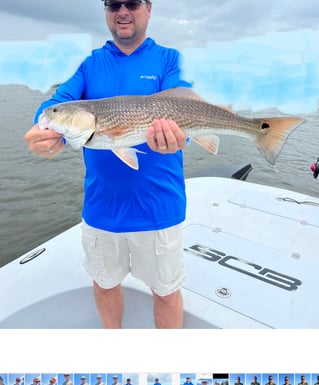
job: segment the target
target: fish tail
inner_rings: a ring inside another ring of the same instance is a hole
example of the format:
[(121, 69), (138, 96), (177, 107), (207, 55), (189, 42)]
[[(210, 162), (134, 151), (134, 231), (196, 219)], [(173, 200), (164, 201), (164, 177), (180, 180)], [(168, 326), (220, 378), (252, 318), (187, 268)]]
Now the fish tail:
[(261, 153), (270, 164), (274, 165), (278, 156), (281, 151), (283, 146), (291, 132), (304, 122), (304, 119), (297, 117), (280, 117), (276, 118), (272, 118), (260, 119), (262, 126), (261, 126), (265, 131), (262, 135), (258, 136), (254, 141), (257, 147)]

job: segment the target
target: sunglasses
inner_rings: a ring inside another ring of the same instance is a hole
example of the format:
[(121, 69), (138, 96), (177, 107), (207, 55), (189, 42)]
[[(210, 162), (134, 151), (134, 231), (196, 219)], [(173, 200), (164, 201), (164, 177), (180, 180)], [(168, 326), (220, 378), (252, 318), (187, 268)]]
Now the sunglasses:
[(122, 2), (113, 2), (106, 0), (104, 2), (104, 4), (107, 8), (108, 11), (113, 12), (118, 12), (122, 6), (123, 4), (128, 10), (133, 11), (134, 11), (140, 8), (141, 5), (147, 1), (143, 0), (130, 0)]

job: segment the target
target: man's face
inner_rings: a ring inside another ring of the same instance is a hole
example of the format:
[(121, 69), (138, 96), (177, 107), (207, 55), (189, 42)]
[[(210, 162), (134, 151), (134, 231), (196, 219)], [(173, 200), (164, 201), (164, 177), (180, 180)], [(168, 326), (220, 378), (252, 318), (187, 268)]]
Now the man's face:
[[(131, 44), (144, 39), (146, 35), (146, 31), (150, 17), (151, 13), (151, 9), (152, 5), (143, 3), (135, 10), (130, 10), (124, 5), (117, 11), (113, 12), (106, 7), (106, 18), (107, 24), (114, 39), (115, 40), (126, 46), (130, 46)], [(113, 3), (123, 3), (123, 1), (109, 0)]]

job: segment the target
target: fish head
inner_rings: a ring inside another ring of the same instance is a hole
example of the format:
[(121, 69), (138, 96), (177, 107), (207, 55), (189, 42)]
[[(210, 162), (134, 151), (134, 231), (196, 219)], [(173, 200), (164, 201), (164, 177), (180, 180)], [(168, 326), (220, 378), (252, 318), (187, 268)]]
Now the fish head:
[(95, 131), (96, 125), (96, 118), (94, 114), (88, 110), (78, 102), (66, 102), (47, 107), (40, 116), (39, 123), (40, 128), (50, 128), (63, 135), (67, 141), (73, 148), (78, 149), (84, 146), (87, 141), (88, 141)]

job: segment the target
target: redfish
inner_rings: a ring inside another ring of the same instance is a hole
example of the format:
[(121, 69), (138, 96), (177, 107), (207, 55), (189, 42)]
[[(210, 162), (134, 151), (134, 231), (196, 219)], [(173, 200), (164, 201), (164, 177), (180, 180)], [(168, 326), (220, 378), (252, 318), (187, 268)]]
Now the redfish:
[(248, 138), (254, 143), (260, 152), (269, 163), (274, 165), (279, 154), (290, 133), (305, 120), (296, 116), (279, 117), (255, 118), (245, 118), (225, 107), (212, 104), (204, 100), (189, 88), (175, 88), (148, 96), (123, 96), (92, 100), (83, 100), (67, 102), (54, 105), (45, 109), (39, 120), (39, 128), (50, 128), (63, 135), (69, 144), (76, 149), (83, 147), (94, 149), (112, 150), (121, 160), (134, 169), (138, 169), (137, 149), (131, 147), (146, 142), (147, 128), (151, 126), (155, 119), (163, 118), (175, 121), (188, 137), (212, 153), (217, 154), (219, 142), (219, 134), (235, 135)]

